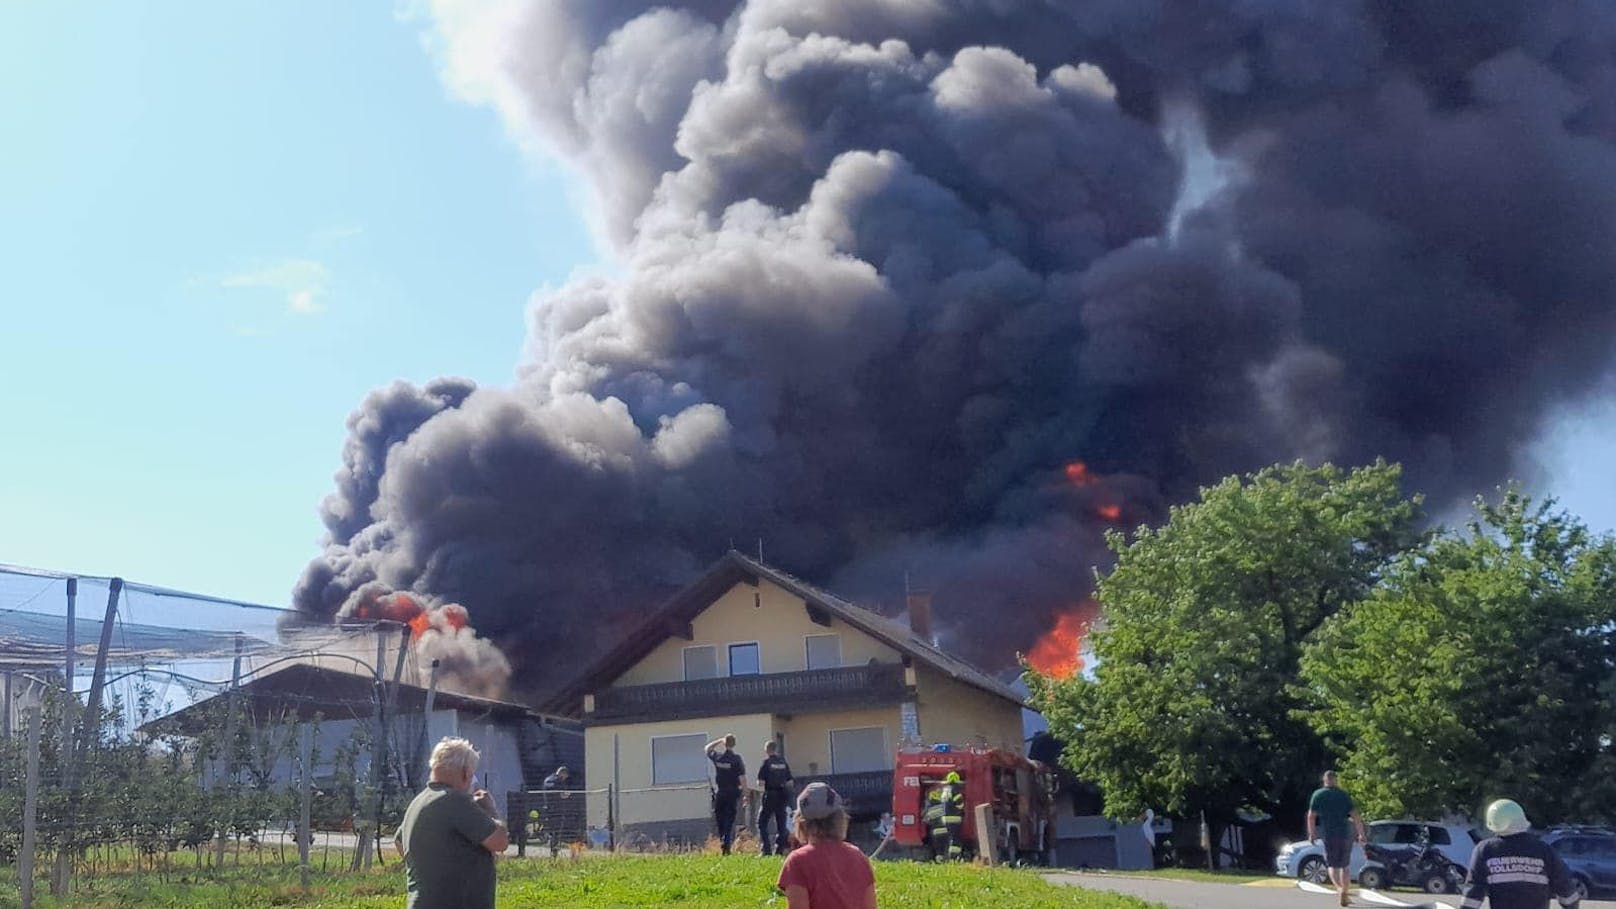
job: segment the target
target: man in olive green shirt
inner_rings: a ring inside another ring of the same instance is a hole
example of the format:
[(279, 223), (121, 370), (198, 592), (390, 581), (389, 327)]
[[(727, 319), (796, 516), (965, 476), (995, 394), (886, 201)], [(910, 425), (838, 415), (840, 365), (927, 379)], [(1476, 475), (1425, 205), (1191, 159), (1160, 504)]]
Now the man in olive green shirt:
[(492, 798), (485, 790), (470, 791), (480, 754), (463, 738), (444, 738), (433, 750), (430, 761), (431, 781), (411, 802), (395, 838), (395, 846), (403, 857), (407, 868), (407, 909), (495, 909), (494, 855), (506, 850), (509, 835), (503, 822), (498, 820)]
[(1322, 833), (1326, 868), (1331, 882), (1338, 888), (1340, 906), (1347, 906), (1349, 902), (1350, 859), (1355, 826), (1359, 843), (1366, 841), (1363, 824), (1350, 796), (1337, 786), (1337, 778), (1334, 771), (1326, 771), (1322, 778), (1323, 786), (1311, 795), (1307, 817), (1307, 835), (1310, 843)]

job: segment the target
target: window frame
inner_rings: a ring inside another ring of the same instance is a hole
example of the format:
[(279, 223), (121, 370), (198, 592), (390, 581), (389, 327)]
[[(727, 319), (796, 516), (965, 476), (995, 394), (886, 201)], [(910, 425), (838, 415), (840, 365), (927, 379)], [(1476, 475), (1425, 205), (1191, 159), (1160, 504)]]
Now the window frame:
[[(839, 632), (827, 632), (823, 633), (812, 633), (804, 635), (804, 652), (805, 660), (804, 665), (807, 670), (842, 668), (843, 664), (840, 643), (841, 636)], [(832, 666), (814, 666), (812, 658), (812, 650), (809, 642), (816, 638), (831, 638), (836, 642), (836, 664)]]
[(866, 725), (850, 727), (835, 727), (827, 729), (827, 754), (830, 766), (829, 774), (876, 772), (892, 769), (892, 766), (879, 767), (874, 770), (845, 770), (839, 768), (835, 748), (835, 733), (840, 732), (854, 732), (875, 729), (880, 731), (882, 736), (882, 754), (885, 755), (884, 762), (895, 762), (892, 750), (889, 731), (885, 725)]
[[(760, 640), (729, 642), (726, 646), (726, 677), (742, 677), (764, 674), (763, 669), (761, 647)], [(734, 651), (735, 647), (755, 647), (757, 671), (748, 673), (734, 673)]]
[[(717, 661), (717, 644), (692, 644), (682, 647), (681, 651), (682, 655), (681, 662), (682, 681), (688, 682), (693, 681), (698, 681), (710, 678), (721, 678)], [(713, 675), (700, 678), (693, 678), (689, 676), (689, 668), (688, 657), (691, 650), (711, 650), (712, 656)]]
[[(652, 788), (687, 786), (697, 783), (709, 783), (710, 775), (707, 767), (702, 765), (698, 776), (692, 779), (658, 781), (656, 753), (656, 743), (661, 740), (687, 738), (698, 738), (697, 747), (699, 753), (708, 740), (706, 732), (687, 732), (648, 736), (647, 742), (649, 771), (649, 783)], [(703, 761), (707, 760), (705, 752), (701, 752)]]

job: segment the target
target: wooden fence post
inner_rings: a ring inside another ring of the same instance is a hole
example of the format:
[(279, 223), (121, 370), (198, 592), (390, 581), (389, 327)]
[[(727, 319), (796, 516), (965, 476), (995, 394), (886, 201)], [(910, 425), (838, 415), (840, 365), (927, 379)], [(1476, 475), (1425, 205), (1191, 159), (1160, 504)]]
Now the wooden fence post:
[(37, 817), (40, 762), (41, 706), (28, 709), (28, 742), (26, 760), (26, 769), (22, 843), (19, 858), (19, 880), (21, 888), (21, 909), (32, 909), (35, 885), (34, 877), (37, 836)]

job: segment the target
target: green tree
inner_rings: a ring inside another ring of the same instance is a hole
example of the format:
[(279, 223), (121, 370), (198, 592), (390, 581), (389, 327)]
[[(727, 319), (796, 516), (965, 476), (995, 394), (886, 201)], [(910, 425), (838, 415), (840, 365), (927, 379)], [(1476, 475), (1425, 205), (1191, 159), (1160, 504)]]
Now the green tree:
[(1341, 748), (1358, 797), (1369, 810), (1381, 813), (1430, 815), (1449, 810), (1474, 813), (1491, 797), (1516, 797), (1538, 822), (1616, 817), (1612, 751), (1613, 636), (1616, 632), (1616, 541), (1591, 535), (1582, 523), (1546, 501), (1539, 506), (1512, 489), (1495, 506), (1477, 500), (1478, 518), (1463, 532), (1444, 534), (1402, 560), (1379, 588), (1326, 623), (1302, 661), (1303, 696), (1319, 705), (1305, 715), (1315, 729)]
[(1198, 501), (1172, 508), (1166, 525), (1108, 537), (1118, 564), (1099, 580), (1096, 596), (1104, 611), (1091, 641), (1097, 664), (1092, 679), (1032, 680), (1054, 732), (1068, 743), (1063, 760), (1072, 771), (1102, 787), (1109, 815), (1131, 818), (1149, 806), (1183, 816), (1204, 812), (1215, 836), (1245, 806), (1296, 813), (1325, 757), (1320, 739), (1296, 714), (1294, 684), (1302, 649), (1317, 627), (1346, 604), (1363, 598), (1391, 558), (1419, 541), (1420, 502), (1400, 493), (1400, 467), (1381, 462), (1349, 471), (1332, 466), (1278, 465), (1201, 490)]

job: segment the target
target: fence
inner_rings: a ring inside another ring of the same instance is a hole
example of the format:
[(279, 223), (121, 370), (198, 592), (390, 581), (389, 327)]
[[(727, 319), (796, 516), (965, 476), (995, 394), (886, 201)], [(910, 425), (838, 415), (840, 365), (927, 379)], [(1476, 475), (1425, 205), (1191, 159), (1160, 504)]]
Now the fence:
[[(410, 790), (422, 780), (428, 734), (451, 732), (500, 741), (508, 755), (485, 763), (510, 784), (529, 772), (524, 747), (544, 748), (545, 735), (527, 736), (522, 708), (442, 693), (434, 712), (435, 672), (425, 690), (405, 684), (425, 671), (399, 626), (297, 628), (285, 611), (102, 578), (72, 577), (0, 566), (0, 861), (17, 864), (24, 908), (32, 905), (35, 887), (46, 884), (67, 904), (75, 874), (129, 870), (191, 874), (253, 864), (301, 866), (305, 881), (312, 870), (340, 871), (388, 861), (393, 853), (376, 847), (397, 822)], [(81, 619), (77, 607), (93, 603), (95, 617)], [(415, 700), (400, 704), (401, 689)]]

